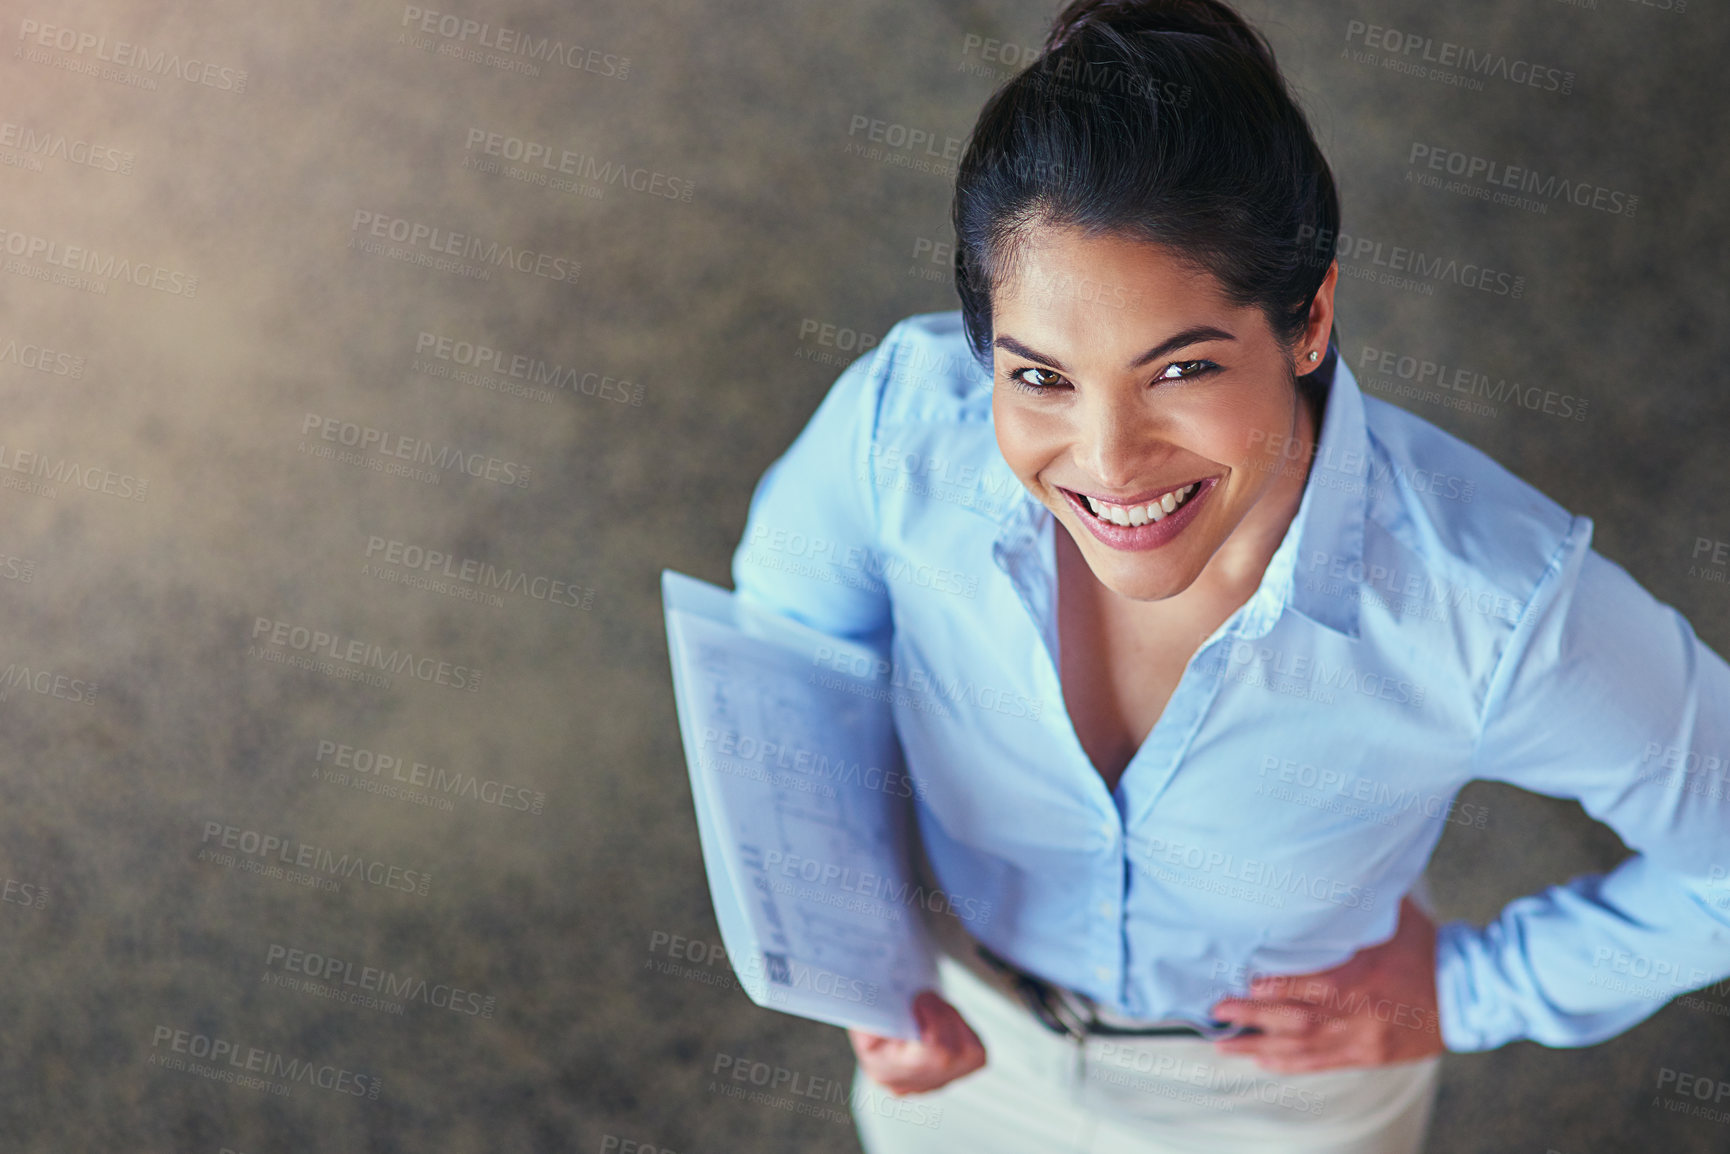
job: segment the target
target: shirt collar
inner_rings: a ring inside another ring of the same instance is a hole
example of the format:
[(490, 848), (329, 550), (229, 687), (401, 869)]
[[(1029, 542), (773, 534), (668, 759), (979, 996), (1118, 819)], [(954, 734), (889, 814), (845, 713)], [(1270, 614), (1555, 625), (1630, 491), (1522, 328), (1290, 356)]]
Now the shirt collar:
[[(1362, 393), (1336, 347), (1330, 346), (1326, 359), (1316, 368), (1317, 379), (1328, 382), (1321, 432), (1297, 513), (1268, 565), (1257, 591), (1246, 605), (1240, 634), (1252, 638), (1267, 634), (1287, 606), (1307, 618), (1354, 640), (1358, 635), (1358, 581), (1361, 576), (1367, 503), (1368, 439)], [(1056, 518), (1017, 481), (1009, 498), (974, 505), (1001, 526), (992, 553), (1037, 621), (1050, 623), (1047, 631), (1055, 633), (1055, 559), (1053, 546)], [(1009, 472), (992, 439), (993, 468)], [(1320, 573), (1351, 574), (1350, 580), (1318, 580)], [(1055, 654), (1055, 637), (1046, 639)]]

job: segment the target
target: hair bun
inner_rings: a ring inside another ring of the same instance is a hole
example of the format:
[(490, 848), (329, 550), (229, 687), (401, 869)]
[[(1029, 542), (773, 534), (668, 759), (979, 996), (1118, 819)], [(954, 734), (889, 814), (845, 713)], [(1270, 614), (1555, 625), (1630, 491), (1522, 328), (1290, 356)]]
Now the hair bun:
[(1050, 54), (1087, 28), (1104, 26), (1122, 35), (1153, 33), (1187, 33), (1225, 42), (1273, 66), (1273, 54), (1266, 40), (1229, 6), (1219, 0), (1073, 0), (1056, 17), (1045, 43), (1045, 51)]

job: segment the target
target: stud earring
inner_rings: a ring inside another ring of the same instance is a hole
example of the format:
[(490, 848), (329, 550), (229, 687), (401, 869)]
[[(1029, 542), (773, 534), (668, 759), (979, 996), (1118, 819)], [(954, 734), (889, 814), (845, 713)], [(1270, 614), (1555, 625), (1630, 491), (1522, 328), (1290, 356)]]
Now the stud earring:
[(1319, 353), (1313, 350), (1308, 353), (1307, 359), (1311, 362), (1316, 362), (1319, 358)]

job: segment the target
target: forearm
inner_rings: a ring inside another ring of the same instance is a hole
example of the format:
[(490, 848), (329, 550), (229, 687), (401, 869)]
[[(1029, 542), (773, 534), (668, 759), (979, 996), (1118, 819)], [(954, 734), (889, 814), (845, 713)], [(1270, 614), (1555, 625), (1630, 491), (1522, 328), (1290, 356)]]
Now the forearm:
[(1608, 875), (1589, 875), (1511, 902), (1496, 921), (1480, 930), (1463, 922), (1451, 922), (1438, 929), (1436, 962), (1438, 1008), (1444, 1042), (1451, 1051), (1488, 1050), (1522, 1038), (1557, 1047), (1585, 1046), (1613, 1037), (1647, 1018), (1673, 997), (1730, 976), (1730, 923), (1709, 878), (1685, 877), (1636, 854)]

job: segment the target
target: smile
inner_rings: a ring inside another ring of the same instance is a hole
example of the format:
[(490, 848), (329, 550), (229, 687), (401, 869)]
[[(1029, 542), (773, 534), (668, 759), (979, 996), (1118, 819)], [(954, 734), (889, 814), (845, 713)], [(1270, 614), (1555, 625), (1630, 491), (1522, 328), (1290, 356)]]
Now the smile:
[(1219, 481), (1219, 477), (1208, 477), (1157, 494), (1149, 493), (1131, 502), (1112, 502), (1058, 487), (1092, 535), (1103, 544), (1115, 550), (1135, 552), (1159, 548), (1177, 537), (1197, 515), (1197, 510)]
[(1086, 494), (1081, 494), (1089, 509), (1099, 519), (1121, 526), (1137, 526), (1159, 521), (1183, 505), (1197, 487), (1197, 483), (1192, 483), (1175, 490), (1169, 491), (1159, 498), (1148, 503), (1128, 506), (1101, 502)]

